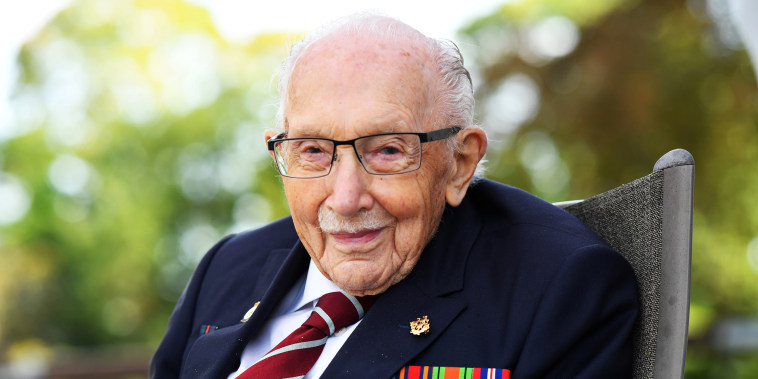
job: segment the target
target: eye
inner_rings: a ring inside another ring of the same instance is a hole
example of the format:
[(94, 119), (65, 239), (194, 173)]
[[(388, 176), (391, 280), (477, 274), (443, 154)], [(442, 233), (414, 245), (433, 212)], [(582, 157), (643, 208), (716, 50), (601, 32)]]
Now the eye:
[(309, 146), (304, 149), (304, 153), (311, 154), (317, 154), (322, 152), (323, 151), (321, 148), (314, 146)]
[(320, 154), (329, 153), (330, 148), (326, 142), (319, 140), (300, 140), (297, 144), (297, 151), (301, 154), (314, 154), (316, 155)]
[(302, 140), (292, 140), (291, 150), (293, 159), (299, 160), (302, 162), (308, 162), (312, 163), (326, 161), (328, 160), (332, 153), (332, 147), (328, 141), (313, 139), (306, 139)]
[(380, 154), (392, 155), (400, 153), (401, 151), (395, 147), (391, 146), (383, 146), (379, 151)]

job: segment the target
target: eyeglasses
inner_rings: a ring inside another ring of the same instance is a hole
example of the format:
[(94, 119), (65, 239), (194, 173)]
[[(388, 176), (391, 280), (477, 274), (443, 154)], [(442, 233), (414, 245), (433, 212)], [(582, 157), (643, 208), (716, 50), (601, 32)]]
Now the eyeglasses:
[(457, 125), (449, 128), (423, 133), (387, 133), (365, 136), (345, 141), (339, 141), (323, 138), (281, 138), (286, 135), (282, 133), (267, 141), (269, 150), (274, 152), (275, 162), (281, 175), (293, 178), (316, 178), (328, 175), (337, 158), (336, 147), (342, 145), (351, 145), (363, 167), (368, 173), (375, 175), (390, 175), (410, 172), (418, 169), (421, 164), (421, 144), (428, 142), (445, 139), (459, 132), (462, 128)]

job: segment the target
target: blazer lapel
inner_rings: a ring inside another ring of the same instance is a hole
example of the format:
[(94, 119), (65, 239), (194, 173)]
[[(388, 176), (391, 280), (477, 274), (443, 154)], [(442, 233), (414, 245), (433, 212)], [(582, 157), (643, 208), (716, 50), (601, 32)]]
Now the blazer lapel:
[(260, 298), (260, 304), (248, 321), (217, 330), (202, 336), (194, 343), (186, 359), (182, 373), (182, 377), (225, 377), (231, 372), (238, 368), (241, 354), (248, 342), (260, 329), (271, 313), (292, 286), (308, 267), (309, 257), (302, 244), (298, 241), (288, 254), (286, 249), (272, 251), (264, 267), (260, 270), (261, 274), (252, 293), (255, 298)]
[[(286, 260), (282, 263), (281, 259), (272, 260), (268, 260), (265, 267), (260, 271), (264, 273), (259, 279), (254, 294), (264, 293), (261, 297), (260, 303), (256, 310), (248, 321), (244, 323), (245, 340), (245, 344), (255, 335), (274, 309), (278, 306), (279, 302), (287, 293), (298, 279), (306, 272), (310, 259), (309, 255), (299, 240), (286, 256)], [(277, 275), (265, 274), (267, 272), (274, 273)]]
[[(324, 373), (323, 377), (332, 378), (348, 377), (389, 378), (438, 338), (455, 318), (466, 306), (465, 302), (455, 299), (430, 296), (424, 292), (411, 281), (403, 281), (393, 286), (379, 298), (340, 350)], [(417, 336), (410, 333), (410, 322), (427, 315), (430, 321), (429, 333)]]

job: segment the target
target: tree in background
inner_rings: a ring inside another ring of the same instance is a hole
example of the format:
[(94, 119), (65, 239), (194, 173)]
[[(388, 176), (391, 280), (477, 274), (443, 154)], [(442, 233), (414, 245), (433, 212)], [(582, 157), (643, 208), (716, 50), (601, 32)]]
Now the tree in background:
[(19, 54), (21, 74), (12, 98), (16, 121), (2, 133), (0, 160), (0, 209), (8, 211), (0, 219), (0, 325), (0, 350), (13, 352), (35, 340), (48, 345), (91, 346), (146, 341), (154, 347), (163, 335), (170, 311), (200, 258), (222, 235), (260, 225), (288, 213), (278, 178), (264, 145), (263, 130), (273, 126), (277, 95), (271, 77), (286, 52), (281, 35), (263, 35), (246, 45), (233, 45), (220, 38), (205, 10), (178, 0), (146, 1), (77, 1), (51, 21)]
[(650, 173), (654, 162), (667, 151), (680, 147), (691, 151), (696, 161), (692, 299), (687, 377), (755, 377), (758, 373), (755, 351), (733, 355), (714, 349), (711, 329), (719, 320), (736, 317), (753, 319), (758, 313), (758, 211), (755, 201), (758, 187), (758, 127), (758, 98), (752, 68), (728, 19), (727, 1), (637, 1), (625, 0), (583, 1), (526, 0), (502, 6), (498, 12), (473, 23), (462, 32), (463, 47), (471, 50), (481, 78), (477, 90), (481, 122), (491, 135), (489, 177), (521, 187), (553, 201), (588, 197)]

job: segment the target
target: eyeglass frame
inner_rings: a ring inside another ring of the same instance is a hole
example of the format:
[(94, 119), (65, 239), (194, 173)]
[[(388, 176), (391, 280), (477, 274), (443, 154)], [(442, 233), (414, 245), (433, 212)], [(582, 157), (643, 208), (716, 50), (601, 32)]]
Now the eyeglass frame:
[(362, 139), (387, 135), (415, 135), (419, 137), (420, 144), (434, 141), (447, 139), (461, 131), (464, 128), (456, 125), (451, 127), (428, 132), (417, 132), (381, 133), (358, 137), (350, 140), (335, 140), (327, 138), (317, 137), (282, 138), (287, 132), (283, 132), (273, 137), (267, 141), (267, 146), (269, 151), (274, 151), (275, 144), (279, 142), (302, 140), (312, 140), (331, 141), (334, 147), (328, 170), (323, 175), (303, 177), (299, 176), (291, 176), (283, 173), (280, 167), (278, 159), (276, 159), (276, 153), (274, 153), (274, 162), (280, 175), (291, 178), (302, 179), (313, 179), (328, 176), (337, 158), (337, 147), (344, 145), (352, 146), (354, 152), (361, 165), (368, 174), (384, 176), (402, 174), (418, 170), (421, 166), (423, 159), (423, 154), (421, 150), (419, 152), (419, 162), (418, 167), (410, 170), (390, 173), (372, 173), (366, 167), (357, 150), (355, 142)]

